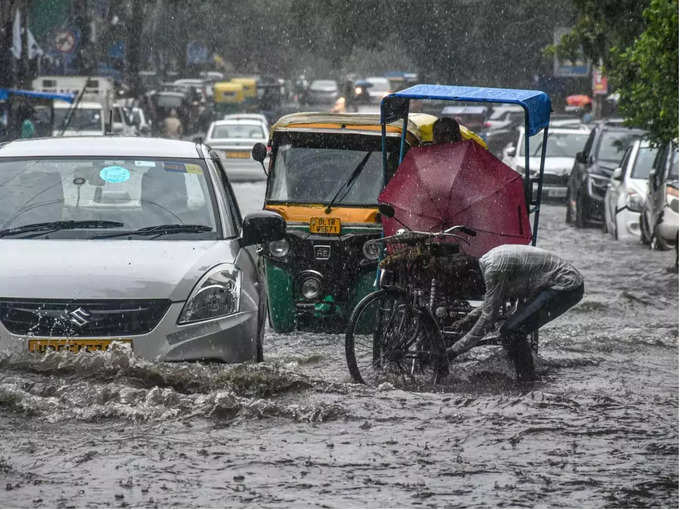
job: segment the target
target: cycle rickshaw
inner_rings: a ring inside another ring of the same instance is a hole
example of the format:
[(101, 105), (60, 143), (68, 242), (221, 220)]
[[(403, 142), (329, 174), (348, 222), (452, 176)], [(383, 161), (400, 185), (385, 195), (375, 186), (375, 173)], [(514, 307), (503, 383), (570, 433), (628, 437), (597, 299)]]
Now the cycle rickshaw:
[[(525, 154), (529, 153), (529, 137), (543, 132), (540, 168), (532, 171), (526, 156), (524, 177), (511, 169), (478, 145), (464, 141), (454, 144), (406, 149), (402, 134), (398, 171), (378, 196), (384, 236), (373, 241), (381, 250), (378, 290), (368, 295), (356, 305), (347, 324), (345, 344), (348, 369), (356, 382), (371, 383), (395, 374), (413, 379), (424, 377), (433, 383), (449, 373), (446, 348), (466, 333), (457, 325), (483, 299), (483, 283), (449, 270), (448, 260), (459, 252), (477, 257), (502, 244), (536, 244), (547, 138), (551, 107), (549, 97), (542, 91), (434, 85), (417, 85), (385, 97), (381, 104), (381, 122), (384, 136), (386, 126), (397, 121), (407, 122), (410, 100), (438, 100), (480, 103), (505, 103), (521, 105), (525, 112)], [(505, 345), (519, 376), (533, 374), (533, 353), (538, 349), (538, 334), (534, 331), (529, 337), (514, 338), (510, 345), (499, 335), (489, 335), (481, 344)], [(512, 313), (520, 303), (507, 303), (500, 315)]]

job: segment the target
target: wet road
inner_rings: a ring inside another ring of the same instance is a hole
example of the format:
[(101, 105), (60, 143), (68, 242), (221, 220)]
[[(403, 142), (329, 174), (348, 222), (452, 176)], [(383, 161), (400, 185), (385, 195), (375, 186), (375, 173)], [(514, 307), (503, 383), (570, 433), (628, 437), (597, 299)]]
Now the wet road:
[[(484, 348), (456, 363), (454, 374), (446, 385), (418, 393), (402, 387), (369, 388), (349, 382), (341, 336), (317, 334), (266, 335), (265, 363), (257, 365), (153, 364), (136, 359), (124, 350), (93, 354), (52, 353), (42, 358), (0, 355), (0, 505), (14, 507), (196, 507), (678, 507), (678, 276), (667, 270), (674, 261), (674, 252), (653, 252), (634, 242), (615, 242), (596, 230), (578, 231), (563, 224), (564, 208), (553, 204), (544, 208), (538, 244), (572, 261), (586, 276), (586, 294), (580, 305), (541, 330), (538, 366), (541, 379), (531, 386), (519, 386), (511, 380), (512, 370), (495, 347)], [(236, 185), (245, 213), (261, 208), (261, 184)]]

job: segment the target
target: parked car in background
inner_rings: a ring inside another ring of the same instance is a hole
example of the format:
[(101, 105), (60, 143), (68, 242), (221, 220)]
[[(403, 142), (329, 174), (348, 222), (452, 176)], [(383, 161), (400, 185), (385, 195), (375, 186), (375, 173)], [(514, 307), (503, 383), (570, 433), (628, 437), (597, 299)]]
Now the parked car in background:
[(339, 96), (339, 91), (337, 83), (333, 80), (313, 80), (306, 91), (304, 99), (305, 104), (314, 104), (333, 105)]
[(252, 120), (246, 119), (215, 120), (210, 126), (204, 142), (224, 157), (224, 165), (230, 180), (247, 181), (254, 181), (265, 180), (266, 176), (260, 163), (252, 159), (251, 150), (256, 143), (268, 144), (268, 131), (259, 119)]
[(605, 196), (604, 205), (605, 220), (602, 228), (616, 239), (640, 237), (640, 213), (647, 196), (648, 177), (658, 150), (645, 140), (639, 137), (626, 150), (619, 166), (614, 171), (610, 179)]
[(482, 132), (488, 113), (488, 107), (484, 106), (445, 106), (441, 111), (440, 117), (449, 117), (454, 119), (460, 124), (478, 133)]
[(648, 193), (642, 208), (640, 219), (641, 241), (646, 244), (650, 244), (655, 249), (667, 249), (674, 245), (677, 251), (678, 236), (678, 145), (676, 140), (659, 149), (648, 177)]
[(369, 99), (371, 104), (379, 104), (383, 98), (391, 92), (391, 88), (389, 79), (382, 77), (369, 77), (364, 80), (369, 84), (367, 91)]
[(518, 105), (514, 105), (502, 104), (504, 105), (493, 106), (487, 120), (484, 122), (484, 128), (488, 131), (506, 128), (512, 124), (523, 123), (524, 121), (524, 111), (522, 107)]
[[(265, 283), (257, 268), (255, 245), (281, 239), (285, 232), (285, 221), (275, 213), (262, 211), (241, 219), (238, 205), (220, 162), (204, 145), (174, 140), (104, 136), (79, 138), (45, 138), (11, 142), (0, 146), (0, 254), (0, 352), (26, 352), (106, 350), (115, 342), (129, 345), (135, 355), (151, 361), (218, 360), (229, 362), (262, 361), (266, 313)], [(30, 276), (39, 274), (40, 283)]]
[[(582, 148), (589, 135), (588, 131), (580, 129), (570, 129), (558, 128), (556, 129), (549, 129), (546, 150), (542, 195), (547, 198), (553, 198), (563, 200), (567, 194), (567, 183), (570, 171), (573, 166), (576, 153)], [(503, 161), (509, 166), (524, 176), (526, 165), (524, 138), (524, 128), (517, 129), (517, 137), (514, 145), (506, 149)], [(540, 170), (540, 162), (543, 143), (543, 133), (530, 138), (529, 157), (529, 166), (532, 177), (537, 177)]]
[(604, 220), (604, 198), (612, 173), (621, 160), (626, 148), (636, 139), (645, 134), (642, 130), (623, 127), (617, 123), (613, 124), (607, 121), (602, 121), (595, 124), (588, 137), (583, 149), (577, 153), (574, 162), (568, 181), (567, 197), (566, 222), (575, 224), (580, 229), (592, 223), (601, 224)]

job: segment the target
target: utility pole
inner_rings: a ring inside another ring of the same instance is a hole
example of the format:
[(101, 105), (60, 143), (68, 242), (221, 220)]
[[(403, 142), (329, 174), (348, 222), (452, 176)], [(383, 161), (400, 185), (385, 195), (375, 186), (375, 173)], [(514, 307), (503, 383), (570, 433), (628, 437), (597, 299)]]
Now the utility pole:
[(12, 54), (11, 49), (13, 42), (13, 24), (17, 0), (7, 0), (0, 3), (0, 69), (2, 69), (2, 73), (0, 73), (0, 87), (12, 87), (15, 85), (14, 64), (14, 58)]

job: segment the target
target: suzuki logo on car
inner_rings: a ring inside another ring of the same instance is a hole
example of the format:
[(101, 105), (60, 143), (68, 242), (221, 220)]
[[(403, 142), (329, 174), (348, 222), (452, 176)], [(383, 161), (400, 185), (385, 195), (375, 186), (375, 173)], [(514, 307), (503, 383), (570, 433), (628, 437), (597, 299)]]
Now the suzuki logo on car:
[(70, 316), (70, 322), (74, 324), (79, 327), (81, 327), (89, 323), (89, 319), (91, 316), (91, 314), (81, 307), (80, 307), (75, 310), (71, 311), (68, 315)]

